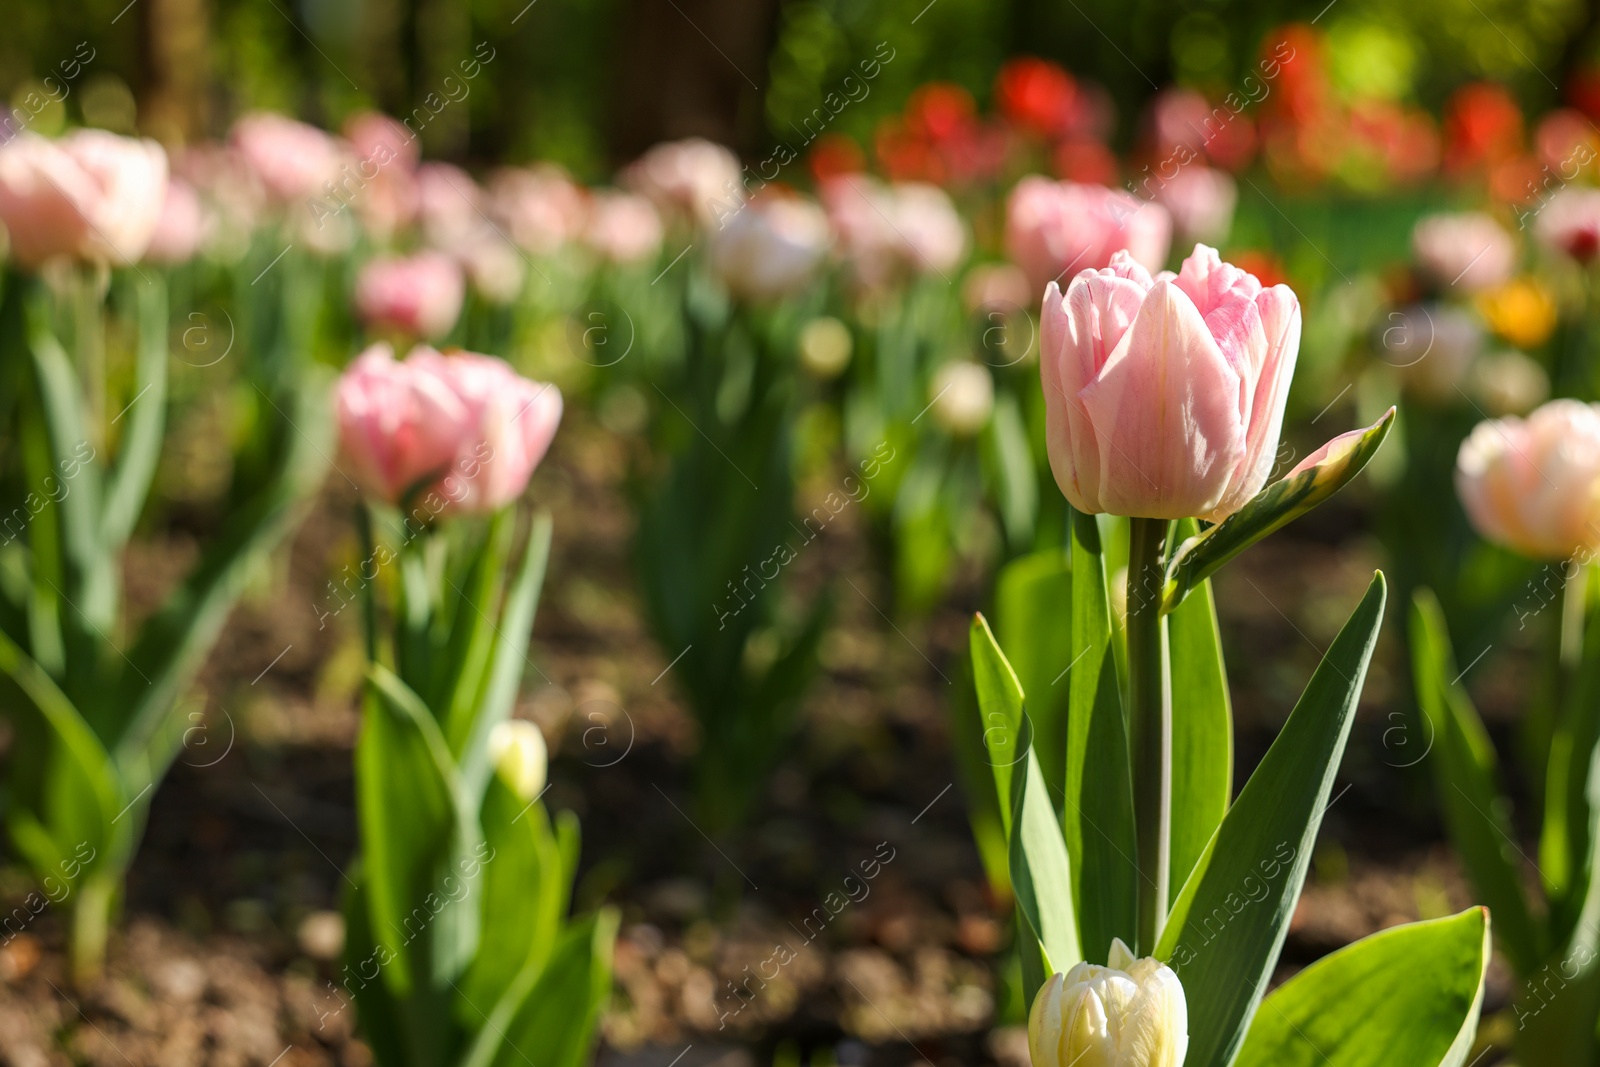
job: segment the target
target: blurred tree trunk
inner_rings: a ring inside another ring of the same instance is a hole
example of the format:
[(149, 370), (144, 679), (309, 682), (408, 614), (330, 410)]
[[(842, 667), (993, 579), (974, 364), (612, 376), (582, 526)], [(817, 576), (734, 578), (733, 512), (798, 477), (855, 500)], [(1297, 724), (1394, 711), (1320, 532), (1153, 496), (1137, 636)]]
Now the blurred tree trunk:
[(208, 133), (210, 92), (209, 14), (207, 0), (146, 0), (137, 6), (141, 20), (141, 52), (146, 78), (140, 101), (140, 128), (169, 146), (187, 143)]
[(741, 150), (754, 148), (763, 127), (762, 104), (767, 62), (777, 24), (778, 0), (626, 0), (620, 5), (619, 56), (612, 145), (618, 163), (630, 159), (660, 140), (701, 135)]

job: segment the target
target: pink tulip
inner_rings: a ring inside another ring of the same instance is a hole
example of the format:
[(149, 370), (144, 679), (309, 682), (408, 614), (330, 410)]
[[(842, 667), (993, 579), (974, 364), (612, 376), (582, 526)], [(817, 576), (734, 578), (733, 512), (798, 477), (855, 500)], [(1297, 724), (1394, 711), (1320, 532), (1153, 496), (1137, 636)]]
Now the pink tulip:
[(715, 225), (736, 209), (742, 197), (741, 170), (737, 157), (725, 147), (700, 138), (691, 138), (654, 146), (625, 170), (623, 180), (628, 187), (650, 198), (665, 212), (705, 226)]
[(239, 151), (231, 145), (203, 143), (185, 148), (173, 158), (174, 173), (190, 184), (202, 197), (210, 219), (204, 244), (207, 250), (227, 260), (234, 260), (243, 255), (253, 233), (260, 224), (266, 204), (266, 195), (258, 176)]
[(466, 406), (472, 432), (453, 472), (441, 480), (441, 493), (462, 511), (480, 514), (491, 512), (518, 498), (548, 449), (559, 424), (563, 408), (561, 393), (555, 386), (521, 377), (501, 359), (461, 351), (445, 356), (426, 348), (413, 351), (407, 362), (419, 362), (450, 381), (458, 398)]
[(1022, 270), (1008, 263), (976, 265), (968, 274), (962, 289), (963, 304), (970, 313), (987, 309), (1010, 312), (1021, 308), (1033, 300), (1033, 290)]
[(450, 164), (431, 162), (421, 165), (417, 170), (418, 217), (425, 239), (435, 247), (449, 247), (463, 237), (490, 223), (484, 211), (484, 193), (467, 171)]
[(814, 203), (797, 197), (769, 196), (751, 200), (711, 235), (710, 258), (713, 270), (733, 294), (753, 300), (768, 300), (793, 295), (810, 284), (828, 251), (830, 236), (825, 214)]
[(367, 349), (346, 369), (337, 386), (336, 405), (343, 454), (353, 469), (354, 479), (368, 492), (390, 503), (399, 503), (405, 495), (439, 479), (448, 472), (473, 428), (467, 408), (448, 377), (431, 360), (395, 362), (391, 346), (382, 342)]
[(345, 123), (344, 131), (354, 151), (355, 161), (337, 194), (350, 200), (367, 230), (379, 243), (386, 243), (416, 216), (419, 195), (415, 173), (420, 151), (415, 135), (399, 121), (377, 112), (360, 112)]
[(510, 304), (523, 289), (526, 257), (493, 227), (485, 223), (463, 235), (445, 250), (454, 258), (466, 275), (473, 289), (487, 301), (500, 305)]
[(1295, 294), (1282, 284), (1265, 289), (1255, 276), (1222, 261), (1214, 249), (1198, 244), (1177, 275), (1165, 271), (1153, 278), (1128, 252), (1116, 252), (1108, 268), (1081, 271), (1063, 296), (1053, 281), (1046, 289), (1042, 319), (1041, 373), (1046, 403), (1048, 453), (1057, 483), (1073, 506), (1083, 511), (1156, 518), (1196, 517), (1219, 522), (1261, 490), (1273, 464), (1301, 333), (1301, 313)]
[(587, 215), (585, 194), (562, 168), (547, 164), (531, 168), (504, 168), (491, 177), (489, 185), (490, 214), (496, 218), (512, 242), (534, 255), (545, 256), (553, 254), (580, 235)]
[(198, 252), (206, 236), (208, 225), (204, 208), (195, 189), (180, 178), (171, 178), (168, 183), (160, 216), (145, 255), (146, 261), (168, 265), (182, 264), (192, 259)]
[(398, 329), (414, 337), (434, 340), (449, 332), (459, 318), (464, 296), (464, 282), (461, 270), (450, 257), (438, 252), (422, 252), (409, 257), (381, 257), (371, 260), (362, 267), (356, 283), (355, 302), (361, 318), (371, 327)]
[(12, 258), (27, 267), (34, 267), (59, 255), (122, 265), (136, 261), (145, 254), (161, 216), (168, 177), (168, 162), (164, 150), (153, 141), (132, 139), (93, 129), (79, 129), (54, 142), (27, 130), (0, 147), (0, 215), (9, 235)]
[(1539, 209), (1533, 225), (1534, 236), (1545, 246), (1559, 251), (1583, 264), (1591, 262), (1600, 250), (1600, 190), (1590, 188), (1566, 187), (1559, 190)]
[(1154, 198), (1170, 212), (1177, 235), (1184, 240), (1205, 241), (1220, 241), (1227, 236), (1231, 227), (1238, 194), (1236, 182), (1227, 172), (1193, 163), (1178, 169), (1177, 173), (1156, 188)]
[(394, 360), (391, 347), (381, 343), (366, 350), (341, 377), (336, 397), (342, 448), (358, 482), (371, 494), (393, 504), (422, 491), (439, 496), (442, 505), (467, 513), (488, 513), (519, 497), (554, 436), (563, 406), (557, 388), (522, 378), (500, 359), (469, 353), (444, 354), (419, 346), (402, 363)]
[(1511, 235), (1491, 217), (1480, 212), (1434, 214), (1419, 221), (1414, 228), (1412, 238), (1413, 253), (1420, 267), (1441, 288), (1455, 287), (1464, 293), (1472, 293), (1495, 287), (1509, 280), (1516, 267), (1516, 249)]
[(949, 196), (936, 186), (920, 183), (886, 185), (863, 175), (845, 174), (826, 181), (820, 194), (843, 255), (858, 281), (869, 287), (883, 286), (903, 274), (942, 274), (957, 267), (966, 253), (967, 241), (966, 229)]
[(1533, 558), (1565, 559), (1600, 546), (1600, 407), (1565, 398), (1546, 403), (1526, 418), (1510, 417), (1480, 422), (1459, 448), (1455, 478), (1458, 494), (1474, 527), (1486, 538)]
[(1171, 236), (1171, 219), (1164, 207), (1103, 186), (1062, 182), (1035, 176), (1022, 179), (1012, 193), (1007, 206), (1006, 245), (1009, 256), (1027, 273), (1036, 290), (1070, 271), (1102, 269), (1110, 264), (1115, 253), (1124, 251), (1147, 270), (1158, 269), (1166, 260)]
[(274, 113), (256, 112), (242, 117), (234, 124), (230, 136), (231, 141), (258, 178), (270, 198), (281, 206), (330, 197), (329, 182), (336, 187), (350, 161), (350, 153), (347, 145), (318, 128)]
[(639, 195), (602, 190), (592, 197), (584, 238), (585, 243), (606, 260), (620, 264), (637, 262), (653, 258), (660, 249), (664, 237), (661, 219), (651, 201)]

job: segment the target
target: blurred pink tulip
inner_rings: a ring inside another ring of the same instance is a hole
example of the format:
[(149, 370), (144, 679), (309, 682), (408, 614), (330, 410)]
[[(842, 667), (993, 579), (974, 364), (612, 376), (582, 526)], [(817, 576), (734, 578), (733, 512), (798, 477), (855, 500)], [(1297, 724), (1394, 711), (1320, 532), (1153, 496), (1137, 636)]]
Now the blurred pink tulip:
[(303, 206), (330, 196), (329, 183), (337, 187), (351, 161), (349, 146), (316, 127), (274, 113), (256, 112), (241, 117), (234, 125), (230, 135), (231, 141), (257, 176), (270, 198), (281, 206)]
[(442, 354), (428, 347), (414, 348), (406, 360), (397, 362), (387, 343), (368, 348), (343, 374), (337, 390), (337, 409), (342, 448), (360, 484), (371, 494), (393, 504), (424, 490), (441, 497), (441, 504), (466, 513), (488, 513), (519, 497), (554, 436), (563, 409), (557, 388), (520, 377), (502, 359), (469, 353)]
[(581, 234), (587, 212), (585, 194), (563, 169), (545, 163), (531, 168), (503, 168), (491, 177), (489, 184), (490, 213), (500, 222), (511, 241), (530, 253), (541, 256), (551, 255)]
[(643, 196), (612, 191), (600, 191), (593, 195), (584, 236), (585, 243), (605, 259), (620, 264), (637, 262), (653, 258), (660, 249), (664, 237), (661, 219), (652, 202)]
[(171, 178), (168, 183), (160, 216), (145, 255), (147, 261), (167, 265), (177, 265), (191, 260), (198, 252), (205, 238), (208, 227), (205, 210), (195, 189), (180, 178)]
[(449, 381), (467, 410), (471, 429), (466, 451), (459, 455), (456, 469), (441, 481), (441, 492), (461, 511), (480, 514), (491, 512), (518, 498), (548, 449), (559, 424), (564, 405), (558, 387), (524, 378), (499, 358), (459, 351), (446, 356), (425, 348), (413, 351), (407, 362), (421, 362)]
[(153, 141), (132, 139), (94, 129), (79, 129), (54, 142), (27, 130), (0, 147), (0, 218), (9, 233), (11, 256), (24, 266), (35, 267), (51, 257), (67, 256), (122, 265), (137, 261), (145, 255), (162, 213), (168, 177), (168, 163), (165, 151)]
[(457, 240), (446, 250), (461, 266), (474, 290), (489, 302), (501, 305), (510, 304), (523, 289), (526, 256), (488, 224), (484, 224)]
[(416, 216), (419, 196), (416, 175), (420, 149), (414, 133), (396, 119), (376, 112), (360, 112), (346, 122), (344, 132), (353, 149), (355, 161), (338, 194), (350, 199), (367, 230), (379, 243), (387, 243)]
[(484, 194), (475, 180), (464, 170), (451, 164), (432, 162), (423, 164), (417, 169), (418, 217), (425, 239), (434, 246), (445, 248), (489, 223), (484, 211)]
[(1565, 398), (1546, 403), (1526, 418), (1510, 417), (1480, 422), (1459, 448), (1455, 478), (1457, 492), (1474, 527), (1487, 539), (1537, 559), (1565, 559), (1600, 546), (1600, 407)]
[(468, 410), (449, 380), (432, 361), (395, 361), (391, 346), (384, 342), (367, 348), (344, 372), (337, 387), (336, 404), (342, 449), (362, 489), (390, 503), (399, 503), (405, 495), (441, 478), (454, 464), (462, 444), (472, 432)]
[(1012, 263), (982, 264), (971, 269), (963, 285), (962, 292), (964, 305), (970, 313), (986, 309), (1008, 311), (1020, 309), (1032, 303), (1034, 291), (1023, 272)]
[(1166, 260), (1171, 237), (1171, 219), (1164, 207), (1103, 186), (1054, 181), (1033, 175), (1022, 180), (1013, 191), (1007, 206), (1006, 245), (1009, 256), (1028, 274), (1036, 289), (1070, 271), (1102, 269), (1110, 264), (1114, 254), (1122, 250), (1147, 270), (1159, 269)]
[(464, 297), (464, 281), (461, 270), (450, 256), (434, 251), (424, 251), (409, 257), (379, 257), (368, 262), (361, 269), (356, 282), (355, 303), (362, 320), (372, 327), (398, 329), (418, 339), (436, 339), (448, 333), (459, 317)]
[(1178, 169), (1177, 173), (1156, 188), (1154, 198), (1170, 212), (1176, 236), (1185, 241), (1219, 242), (1226, 238), (1231, 228), (1238, 195), (1236, 182), (1227, 172), (1192, 163)]
[(842, 253), (856, 278), (869, 288), (884, 285), (902, 273), (944, 273), (958, 267), (968, 246), (965, 226), (947, 194), (936, 186), (911, 182), (886, 185), (863, 175), (845, 174), (827, 180), (820, 193)]
[(1480, 212), (1433, 214), (1419, 221), (1413, 229), (1412, 242), (1413, 253), (1420, 267), (1441, 288), (1457, 287), (1462, 293), (1474, 293), (1500, 285), (1511, 278), (1516, 266), (1516, 247), (1511, 235), (1491, 217)]
[(711, 236), (710, 259), (713, 270), (733, 294), (755, 300), (777, 299), (797, 293), (811, 283), (829, 248), (830, 236), (826, 216), (813, 202), (795, 197), (771, 196), (752, 199)]
[(651, 199), (665, 212), (705, 226), (715, 225), (735, 209), (743, 196), (740, 165), (736, 156), (725, 147), (699, 137), (655, 145), (623, 172), (623, 184)]
[(1567, 187), (1559, 190), (1539, 209), (1533, 225), (1533, 234), (1541, 243), (1584, 264), (1591, 262), (1600, 250), (1600, 190), (1580, 187)]
[(1041, 374), (1046, 403), (1048, 453), (1057, 483), (1073, 506), (1083, 511), (1156, 518), (1196, 517), (1219, 522), (1262, 489), (1273, 464), (1300, 339), (1301, 315), (1297, 297), (1283, 284), (1265, 289), (1253, 275), (1222, 261), (1214, 249), (1198, 244), (1177, 275), (1165, 271), (1153, 278), (1128, 252), (1116, 252), (1108, 268), (1079, 272), (1063, 297), (1053, 281), (1046, 289), (1042, 317)]

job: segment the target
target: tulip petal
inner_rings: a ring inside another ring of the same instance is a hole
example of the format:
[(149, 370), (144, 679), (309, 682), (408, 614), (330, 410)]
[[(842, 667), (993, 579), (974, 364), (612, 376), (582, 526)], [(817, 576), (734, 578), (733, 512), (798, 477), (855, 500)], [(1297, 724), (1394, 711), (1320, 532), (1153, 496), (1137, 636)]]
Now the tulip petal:
[(1100, 509), (1123, 515), (1158, 518), (1178, 518), (1211, 513), (1220, 502), (1245, 451), (1244, 427), (1239, 410), (1240, 374), (1222, 353), (1192, 300), (1169, 279), (1155, 282), (1134, 321), (1106, 362), (1099, 377), (1079, 393), (1086, 414), (1096, 429), (1100, 460)]
[(1261, 348), (1262, 356), (1252, 388), (1253, 393), (1245, 425), (1246, 450), (1228, 493), (1215, 511), (1201, 517), (1216, 523), (1239, 509), (1265, 486), (1275, 460), (1290, 386), (1296, 365), (1303, 321), (1297, 298), (1287, 286), (1277, 285), (1260, 293), (1253, 302), (1259, 313), (1257, 318), (1262, 336)]

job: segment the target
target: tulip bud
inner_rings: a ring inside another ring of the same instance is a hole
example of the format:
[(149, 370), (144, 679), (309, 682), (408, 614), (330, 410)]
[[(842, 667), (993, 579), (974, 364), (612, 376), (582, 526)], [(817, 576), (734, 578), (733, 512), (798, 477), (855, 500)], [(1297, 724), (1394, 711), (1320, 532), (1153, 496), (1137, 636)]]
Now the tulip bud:
[(1454, 287), (1458, 292), (1475, 293), (1500, 285), (1510, 278), (1515, 267), (1516, 247), (1511, 235), (1491, 217), (1479, 212), (1433, 214), (1419, 221), (1413, 230), (1412, 247), (1417, 263), (1436, 285), (1444, 289)]
[(532, 802), (545, 787), (548, 767), (548, 756), (546, 743), (537, 725), (525, 720), (512, 719), (495, 724), (488, 737), (488, 753), (502, 781), (524, 802)]
[(852, 354), (853, 340), (847, 326), (838, 319), (828, 315), (810, 321), (801, 330), (798, 341), (800, 361), (805, 370), (818, 379), (825, 380), (837, 377), (848, 365)]
[(1473, 390), (1487, 414), (1498, 416), (1524, 414), (1548, 398), (1550, 385), (1548, 374), (1539, 363), (1520, 352), (1507, 351), (1483, 357), (1475, 366), (1471, 375)]
[(975, 362), (953, 361), (939, 368), (930, 385), (930, 405), (935, 421), (948, 432), (957, 436), (973, 436), (988, 423), (994, 404), (993, 382), (989, 372)]
[(1183, 987), (1173, 970), (1154, 958), (1136, 959), (1121, 939), (1114, 939), (1107, 967), (1081, 962), (1064, 975), (1055, 973), (1036, 995), (1029, 1019), (1029, 1048), (1033, 1067), (1181, 1067), (1188, 1048), (1187, 1011)]
[(813, 202), (794, 197), (770, 196), (753, 199), (726, 220), (710, 239), (710, 259), (713, 270), (734, 295), (757, 301), (773, 300), (797, 294), (810, 284), (826, 254), (830, 238), (826, 216)]

